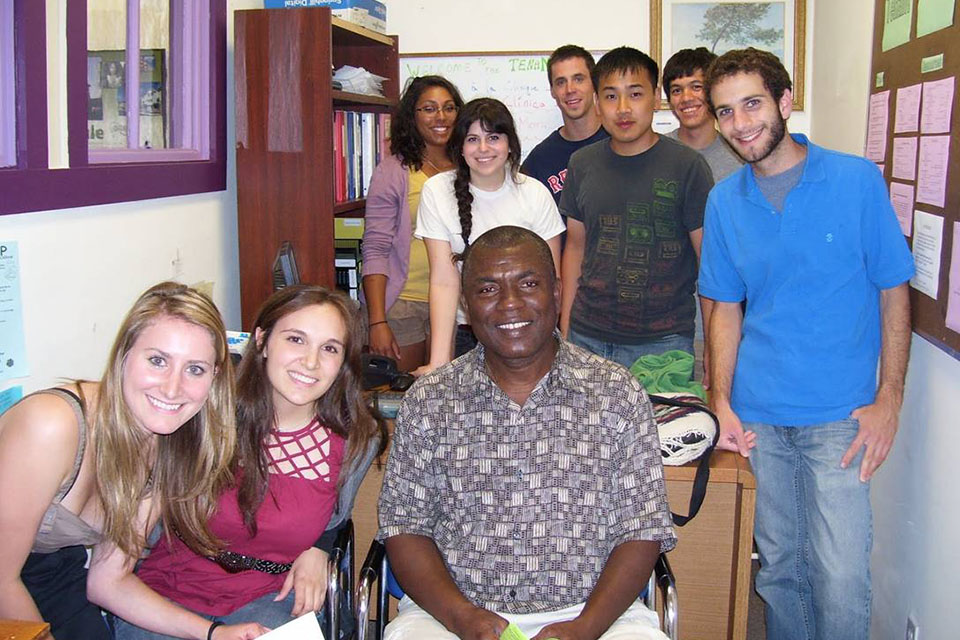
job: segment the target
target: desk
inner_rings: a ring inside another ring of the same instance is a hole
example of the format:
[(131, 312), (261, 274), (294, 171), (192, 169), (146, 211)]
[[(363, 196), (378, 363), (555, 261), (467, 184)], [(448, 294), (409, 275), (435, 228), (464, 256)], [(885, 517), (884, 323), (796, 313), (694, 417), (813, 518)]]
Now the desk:
[(49, 624), (37, 622), (30, 622), (7, 620), (0, 620), (0, 640), (44, 640), (50, 638), (49, 632)]
[[(733, 452), (715, 452), (711, 462), (711, 474), (705, 499), (697, 517), (684, 527), (677, 527), (678, 546), (667, 555), (677, 579), (680, 602), (680, 632), (683, 640), (740, 640), (745, 639), (749, 596), (755, 496), (755, 482), (746, 460)], [(358, 493), (353, 514), (356, 534), (357, 564), (361, 562), (376, 532), (377, 524), (376, 507), (385, 468), (385, 459), (374, 462)], [(696, 463), (679, 467), (664, 467), (670, 508), (679, 513), (687, 513)]]

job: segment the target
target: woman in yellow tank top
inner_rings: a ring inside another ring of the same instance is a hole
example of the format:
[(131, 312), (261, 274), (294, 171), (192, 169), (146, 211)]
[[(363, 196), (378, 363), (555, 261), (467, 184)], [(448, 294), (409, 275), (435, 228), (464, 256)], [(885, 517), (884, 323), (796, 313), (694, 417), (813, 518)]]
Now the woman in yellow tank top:
[(429, 267), (423, 241), (413, 237), (422, 184), (430, 177), (455, 168), (446, 148), (456, 115), (463, 102), (458, 90), (451, 82), (440, 76), (422, 76), (409, 82), (391, 119), (391, 154), (380, 163), (373, 175), (367, 199), (363, 243), (363, 288), (369, 331), (368, 342), (371, 352), (395, 358), (402, 370), (411, 371), (428, 361), (429, 314), (428, 309)]

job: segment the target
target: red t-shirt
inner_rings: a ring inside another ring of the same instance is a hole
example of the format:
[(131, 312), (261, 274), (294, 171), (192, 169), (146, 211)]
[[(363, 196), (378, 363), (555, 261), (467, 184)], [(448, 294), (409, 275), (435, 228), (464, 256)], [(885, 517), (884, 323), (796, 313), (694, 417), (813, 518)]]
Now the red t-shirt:
[[(303, 428), (291, 433), (274, 432), (267, 444), (270, 471), (268, 489), (256, 516), (258, 531), (255, 537), (250, 536), (238, 507), (236, 489), (230, 489), (222, 495), (210, 524), (211, 532), (225, 542), (227, 550), (261, 559), (282, 563), (292, 562), (315, 542), (325, 530), (335, 507), (337, 498), (336, 485), (342, 463), (344, 440), (315, 421)], [(189, 609), (214, 616), (224, 616), (262, 596), (280, 589), (287, 574), (270, 574), (254, 570), (230, 573), (213, 561), (192, 552), (175, 536), (169, 545), (164, 535), (136, 572), (143, 582), (165, 597)]]

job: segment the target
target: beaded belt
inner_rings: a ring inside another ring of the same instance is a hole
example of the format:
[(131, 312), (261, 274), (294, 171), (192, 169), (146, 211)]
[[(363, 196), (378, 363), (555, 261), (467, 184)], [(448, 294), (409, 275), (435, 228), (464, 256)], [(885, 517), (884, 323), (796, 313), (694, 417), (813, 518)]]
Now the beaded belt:
[(269, 574), (282, 574), (287, 572), (292, 568), (292, 563), (280, 563), (262, 559), (230, 551), (222, 551), (214, 556), (208, 556), (209, 559), (215, 562), (225, 570), (230, 573), (237, 573), (248, 570), (254, 570)]

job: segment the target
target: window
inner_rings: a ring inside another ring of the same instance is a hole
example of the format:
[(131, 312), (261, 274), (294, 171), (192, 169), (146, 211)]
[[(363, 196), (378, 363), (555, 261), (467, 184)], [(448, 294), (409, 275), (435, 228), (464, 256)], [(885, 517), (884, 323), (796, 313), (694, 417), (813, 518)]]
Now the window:
[[(15, 111), (22, 119), (15, 126), (20, 153), (11, 167), (0, 169), (0, 214), (101, 204), (220, 190), (225, 189), (225, 76), (226, 0), (59, 0), (62, 4), (29, 0), (0, 0), (0, 28), (3, 24), (2, 9), (7, 3), (13, 5), (14, 59), (18, 72), (14, 88)], [(66, 67), (64, 87), (48, 81), (48, 56), (55, 57), (58, 40), (47, 37), (47, 33), (65, 34)], [(52, 92), (62, 91), (65, 108), (64, 127), (48, 111), (48, 83)], [(59, 143), (67, 149), (68, 168), (49, 168)], [(65, 9), (59, 13), (48, 12), (49, 7)]]
[(0, 167), (8, 167), (16, 164), (16, 151), (14, 81), (15, 60), (14, 55), (13, 0), (0, 0)]

